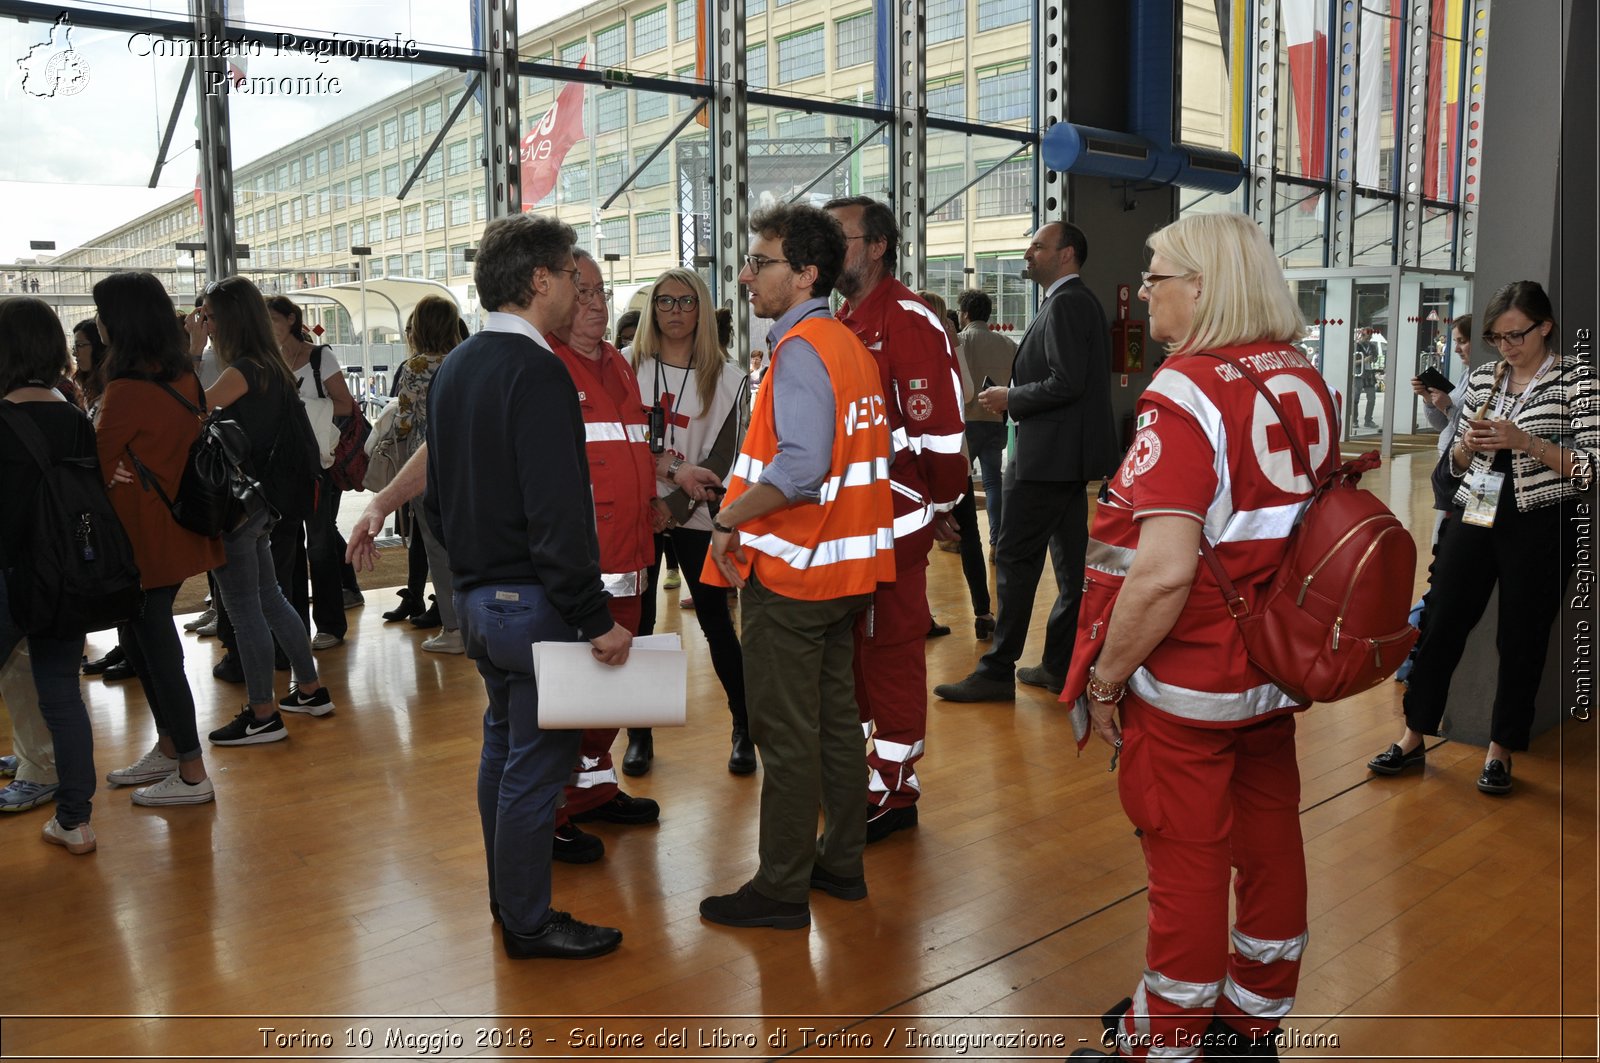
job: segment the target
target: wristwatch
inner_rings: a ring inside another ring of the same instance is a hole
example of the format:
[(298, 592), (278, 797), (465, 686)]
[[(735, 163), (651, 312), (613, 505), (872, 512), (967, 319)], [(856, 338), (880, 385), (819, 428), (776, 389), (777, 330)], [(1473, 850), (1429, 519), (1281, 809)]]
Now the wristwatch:
[(669, 463), (667, 470), (667, 479), (674, 482), (677, 471), (685, 464), (685, 459), (680, 456), (674, 456)]
[(723, 524), (714, 517), (711, 522), (714, 530), (726, 534), (733, 534), (736, 529)]

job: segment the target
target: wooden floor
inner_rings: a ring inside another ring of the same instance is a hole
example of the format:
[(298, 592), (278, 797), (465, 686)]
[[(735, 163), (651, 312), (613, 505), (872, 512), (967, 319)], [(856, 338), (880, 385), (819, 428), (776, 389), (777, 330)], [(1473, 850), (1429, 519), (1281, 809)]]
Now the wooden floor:
[[(415, 1058), (433, 1044), (435, 1058), (1059, 1058), (1099, 1037), (1099, 1011), (1131, 991), (1142, 968), (1146, 906), (1142, 860), (1098, 743), (1077, 758), (1064, 714), (1043, 692), (1021, 687), (1015, 706), (930, 703), (920, 826), (868, 850), (869, 899), (854, 904), (816, 895), (809, 932), (722, 929), (698, 919), (700, 898), (737, 887), (753, 872), (759, 778), (727, 774), (727, 716), (694, 621), (664, 594), (663, 627), (684, 629), (691, 659), (690, 726), (657, 735), (655, 771), (625, 787), (662, 802), (662, 823), (642, 829), (597, 825), (608, 852), (597, 864), (555, 867), (556, 904), (626, 931), (619, 952), (591, 962), (507, 961), (488, 915), (474, 788), (483, 689), (466, 659), (420, 653), (421, 634), (380, 620), (392, 598), (370, 590), (345, 646), (319, 655), (339, 710), (327, 719), (289, 718), (290, 740), (269, 746), (207, 750), (219, 794), (216, 805), (151, 811), (102, 786), (94, 808), (100, 851), (77, 858), (38, 839), (46, 811), (2, 816), (6, 968), (0, 1054), (10, 1058)], [(1287, 1057), (1335, 1059), (1596, 1058), (1596, 725), (1570, 722), (1516, 761), (1517, 793), (1499, 801), (1475, 792), (1481, 750), (1440, 742), (1422, 778), (1372, 779), (1362, 764), (1399, 733), (1397, 685), (1299, 718), (1311, 930)], [(136, 687), (87, 680), (100, 774), (135, 759), (152, 743), (153, 725)], [(964, 676), (978, 657), (956, 556), (935, 551), (929, 585), (935, 610), (957, 633), (929, 644), (929, 684)], [(1426, 540), (1430, 459), (1403, 456), (1370, 478)], [(209, 678), (217, 642), (184, 636), (205, 730), (235, 712), (242, 691)], [(1048, 600), (1039, 598), (1031, 664)]]

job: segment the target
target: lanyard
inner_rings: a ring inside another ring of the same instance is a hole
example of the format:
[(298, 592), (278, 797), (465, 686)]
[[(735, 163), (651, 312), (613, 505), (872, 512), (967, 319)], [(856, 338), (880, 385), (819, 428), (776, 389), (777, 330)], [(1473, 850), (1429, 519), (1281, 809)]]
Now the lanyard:
[[(673, 419), (677, 414), (678, 405), (681, 401), (683, 391), (686, 390), (688, 378), (693, 370), (692, 362), (690, 366), (683, 367), (683, 376), (678, 391), (673, 394), (673, 401), (668, 413), (667, 424), (669, 445), (675, 441), (675, 432), (676, 426)], [(662, 388), (663, 362), (658, 354), (655, 358), (655, 388), (656, 392), (655, 405), (660, 406)]]
[(1542, 377), (1553, 364), (1553, 356), (1547, 355), (1544, 361), (1520, 394), (1512, 396), (1509, 390), (1510, 385), (1509, 371), (1502, 391), (1496, 403), (1496, 418), (1514, 420), (1516, 416)]

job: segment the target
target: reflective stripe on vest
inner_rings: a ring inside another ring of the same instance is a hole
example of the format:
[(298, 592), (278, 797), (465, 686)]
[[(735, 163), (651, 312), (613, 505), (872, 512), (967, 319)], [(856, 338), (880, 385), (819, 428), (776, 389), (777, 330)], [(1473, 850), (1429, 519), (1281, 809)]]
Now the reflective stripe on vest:
[(771, 533), (756, 535), (741, 533), (742, 544), (784, 562), (793, 568), (801, 570), (852, 560), (862, 560), (870, 558), (880, 551), (892, 551), (894, 535), (892, 528), (881, 528), (873, 535), (848, 537), (823, 541), (810, 548), (786, 541)]
[(602, 586), (609, 596), (619, 598), (636, 596), (643, 593), (646, 583), (646, 573), (641, 570), (619, 573), (601, 573)]
[(1199, 721), (1218, 723), (1246, 721), (1283, 708), (1299, 706), (1299, 702), (1274, 684), (1269, 683), (1237, 693), (1220, 693), (1194, 690), (1163, 682), (1141, 665), (1127, 680), (1127, 689), (1141, 701), (1176, 716)]
[(1301, 959), (1308, 940), (1308, 933), (1303, 933), (1294, 938), (1283, 940), (1258, 939), (1244, 934), (1235, 928), (1231, 932), (1231, 940), (1235, 952), (1242, 957), (1261, 964), (1271, 964), (1284, 960), (1297, 961)]
[(1293, 996), (1285, 998), (1269, 998), (1258, 995), (1240, 987), (1230, 976), (1225, 979), (1222, 991), (1227, 998), (1237, 1005), (1242, 1013), (1258, 1018), (1275, 1020), (1284, 1018), (1292, 1008), (1295, 1000)]
[(585, 443), (604, 442), (623, 442), (644, 443), (648, 441), (648, 426), (641, 424), (624, 424), (620, 422), (585, 422)]

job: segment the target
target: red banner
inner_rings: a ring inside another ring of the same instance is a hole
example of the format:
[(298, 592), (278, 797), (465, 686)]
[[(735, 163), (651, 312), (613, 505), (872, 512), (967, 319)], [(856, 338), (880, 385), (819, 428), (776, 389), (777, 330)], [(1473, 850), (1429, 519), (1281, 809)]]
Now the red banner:
[[(531, 210), (554, 189), (563, 160), (573, 144), (585, 137), (583, 114), (586, 86), (579, 81), (567, 84), (541, 119), (523, 138), (520, 145), (520, 164), (523, 211)], [(584, 61), (580, 61), (579, 68), (584, 67)]]

